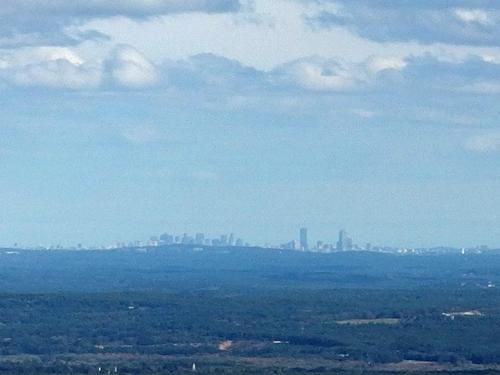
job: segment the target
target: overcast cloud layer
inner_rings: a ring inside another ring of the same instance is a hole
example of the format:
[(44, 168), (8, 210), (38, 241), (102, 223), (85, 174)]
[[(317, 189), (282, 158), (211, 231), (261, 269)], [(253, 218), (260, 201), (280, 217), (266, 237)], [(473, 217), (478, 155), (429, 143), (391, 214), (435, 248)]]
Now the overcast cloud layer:
[(311, 227), (312, 236), (333, 242), (337, 230), (346, 226), (359, 241), (405, 245), (441, 245), (472, 246), (483, 242), (500, 247), (500, 202), (498, 198), (500, 151), (500, 6), (497, 1), (431, 1), (223, 0), (79, 1), (5, 0), (0, 8), (0, 97), (3, 107), (0, 117), (0, 194), (3, 206), (0, 215), (0, 245), (24, 241), (29, 244), (108, 242), (138, 239), (167, 230), (172, 232), (203, 231), (213, 234), (231, 230), (260, 243), (288, 240), (302, 224)]

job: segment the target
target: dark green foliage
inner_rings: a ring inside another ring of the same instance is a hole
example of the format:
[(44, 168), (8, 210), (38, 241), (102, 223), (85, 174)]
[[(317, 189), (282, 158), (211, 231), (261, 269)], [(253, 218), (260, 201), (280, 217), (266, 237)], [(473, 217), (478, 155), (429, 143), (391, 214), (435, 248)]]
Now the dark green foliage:
[[(348, 354), (350, 359), (379, 363), (412, 360), (452, 363), (467, 361), (475, 363), (500, 363), (500, 294), (494, 290), (464, 291), (440, 290), (326, 290), (248, 291), (237, 294), (220, 291), (161, 293), (15, 295), (9, 294), (0, 296), (0, 355), (30, 354), (35, 355), (48, 355), (96, 353), (127, 353), (184, 356), (217, 354), (220, 341), (232, 340), (237, 344), (228, 353), (240, 356), (280, 357), (285, 356), (316, 356), (329, 359)], [(378, 317), (401, 318), (400, 323), (393, 325), (386, 324), (338, 325), (337, 320)], [(485, 315), (479, 316), (450, 318), (442, 316), (442, 312), (471, 310), (478, 309)]]

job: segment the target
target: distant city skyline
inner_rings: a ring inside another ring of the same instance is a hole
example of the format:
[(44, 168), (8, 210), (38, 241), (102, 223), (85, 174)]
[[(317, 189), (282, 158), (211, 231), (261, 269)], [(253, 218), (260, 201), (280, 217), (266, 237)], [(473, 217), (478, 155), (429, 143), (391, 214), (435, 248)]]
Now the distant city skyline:
[(111, 249), (153, 247), (184, 245), (206, 247), (254, 247), (274, 249), (281, 249), (294, 251), (328, 253), (351, 251), (371, 251), (404, 252), (415, 250), (432, 249), (462, 249), (484, 251), (495, 248), (482, 243), (471, 246), (452, 246), (445, 244), (430, 246), (399, 246), (387, 243), (374, 244), (365, 241), (364, 245), (356, 243), (351, 236), (345, 229), (339, 230), (336, 239), (331, 240), (318, 238), (314, 239), (314, 244), (310, 243), (309, 230), (305, 226), (298, 229), (297, 238), (282, 242), (270, 242), (262, 243), (247, 241), (231, 232), (214, 235), (201, 232), (176, 234), (168, 231), (158, 235), (152, 235), (147, 239), (138, 239), (126, 241), (118, 241), (106, 244), (62, 244), (61, 242), (42, 245), (28, 245), (17, 242), (12, 245), (0, 245), (0, 248), (37, 249), (59, 249), (64, 250)]

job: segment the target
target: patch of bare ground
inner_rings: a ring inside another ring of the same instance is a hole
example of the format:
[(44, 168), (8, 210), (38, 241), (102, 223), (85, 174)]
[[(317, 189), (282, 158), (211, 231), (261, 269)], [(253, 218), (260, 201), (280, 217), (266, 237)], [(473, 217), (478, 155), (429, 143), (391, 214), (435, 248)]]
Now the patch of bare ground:
[(233, 341), (230, 340), (226, 340), (219, 343), (218, 348), (221, 351), (226, 351), (230, 349), (233, 345)]

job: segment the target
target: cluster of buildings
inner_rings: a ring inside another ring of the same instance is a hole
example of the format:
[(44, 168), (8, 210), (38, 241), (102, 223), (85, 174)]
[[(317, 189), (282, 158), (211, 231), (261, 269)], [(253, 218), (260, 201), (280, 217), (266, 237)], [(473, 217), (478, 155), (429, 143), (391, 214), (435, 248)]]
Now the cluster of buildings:
[(308, 238), (308, 232), (307, 228), (301, 228), (299, 232), (299, 239), (291, 241), (281, 245), (280, 248), (284, 249), (302, 251), (328, 252), (339, 251), (364, 250), (371, 250), (371, 245), (367, 244), (363, 249), (353, 243), (353, 240), (345, 230), (341, 230), (339, 233), (337, 242), (333, 244), (326, 243), (320, 240), (313, 245), (310, 245)]
[[(240, 238), (235, 237), (233, 233), (227, 234), (223, 234), (216, 238), (209, 238), (203, 233), (197, 233), (193, 236), (186, 233), (179, 235), (165, 233), (159, 236), (152, 236), (148, 242), (137, 241), (129, 244), (119, 244), (116, 246), (120, 248), (131, 247), (139, 247), (148, 246), (152, 247), (170, 245), (193, 245), (217, 247), (250, 247), (251, 245)], [(345, 230), (340, 230), (336, 244), (329, 244), (322, 241), (318, 241), (312, 246), (309, 244), (307, 228), (301, 228), (299, 232), (299, 239), (288, 242), (279, 246), (271, 245), (268, 244), (263, 247), (270, 248), (276, 248), (301, 251), (326, 252), (340, 251), (363, 250), (372, 250), (369, 244), (364, 248), (360, 248), (354, 244), (352, 239)]]
[[(216, 247), (250, 247), (252, 245), (240, 238), (235, 237), (233, 233), (227, 234), (223, 234), (216, 238), (209, 238), (203, 233), (197, 233), (193, 236), (186, 233), (179, 235), (165, 233), (158, 236), (152, 236), (149, 241), (136, 241), (129, 243), (118, 243), (115, 248), (140, 247), (153, 247), (169, 245), (192, 245)], [(372, 250), (370, 243), (363, 248), (353, 244), (353, 240), (345, 230), (339, 231), (338, 240), (335, 244), (331, 244), (321, 241), (317, 241), (313, 246), (309, 242), (307, 228), (301, 228), (299, 232), (299, 239), (282, 244), (278, 246), (269, 244), (263, 246), (266, 248), (316, 252), (329, 252), (340, 251), (363, 250)]]
[(438, 247), (426, 248), (403, 248), (372, 246), (369, 242), (363, 247), (354, 244), (349, 234), (344, 230), (339, 230), (338, 239), (335, 244), (324, 243), (323, 241), (318, 241), (311, 246), (308, 239), (308, 232), (307, 228), (300, 228), (298, 240), (293, 240), (278, 247), (283, 249), (299, 251), (320, 252), (327, 253), (331, 252), (354, 251), (370, 251), (388, 253), (407, 255), (432, 255), (455, 254), (467, 255), (470, 254), (481, 254), (490, 251), (489, 247), (485, 245), (469, 248)]
[(175, 235), (164, 233), (158, 237), (156, 236), (151, 237), (151, 238), (147, 244), (149, 246), (156, 246), (180, 244), (183, 245), (193, 245), (208, 246), (225, 247), (230, 246), (241, 247), (246, 247), (251, 246), (245, 242), (240, 238), (236, 238), (233, 233), (228, 234), (224, 234), (217, 238), (207, 238), (204, 233), (197, 233), (193, 236), (186, 233), (182, 235)]

